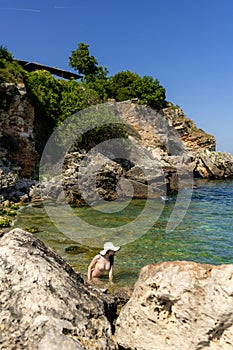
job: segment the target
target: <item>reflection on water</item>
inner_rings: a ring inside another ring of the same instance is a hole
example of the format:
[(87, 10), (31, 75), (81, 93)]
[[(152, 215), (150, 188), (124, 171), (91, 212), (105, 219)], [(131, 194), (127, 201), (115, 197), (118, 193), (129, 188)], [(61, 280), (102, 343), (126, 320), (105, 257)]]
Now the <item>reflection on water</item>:
[[(157, 221), (147, 233), (135, 240), (133, 238), (134, 232), (127, 232), (126, 235), (132, 235), (132, 241), (129, 243), (131, 237), (127, 237), (126, 244), (122, 243), (122, 249), (115, 255), (114, 280), (117, 285), (132, 284), (134, 283), (142, 266), (160, 261), (185, 260), (214, 264), (233, 263), (233, 179), (224, 181), (215, 181), (200, 183), (198, 187), (194, 189), (191, 203), (185, 217), (176, 229), (171, 232), (166, 232), (166, 226), (174, 206), (175, 198), (165, 203), (157, 203), (158, 211), (163, 210)], [(26, 229), (32, 226), (40, 230), (35, 235), (51, 247), (86, 277), (87, 267), (93, 256), (102, 248), (97, 236), (96, 240), (91, 236), (91, 243), (81, 247), (79, 242), (60, 232), (50, 220), (42, 205), (31, 205), (19, 211), (14, 227)], [(119, 228), (135, 219), (143, 210), (146, 201), (134, 199), (126, 209), (110, 214), (88, 208), (72, 208), (73, 213), (94, 226)], [(74, 233), (79, 231), (80, 227), (72, 225), (72, 221), (67, 219), (68, 230)], [(117, 235), (114, 244), (118, 244)], [(89, 232), (84, 232), (87, 239)]]

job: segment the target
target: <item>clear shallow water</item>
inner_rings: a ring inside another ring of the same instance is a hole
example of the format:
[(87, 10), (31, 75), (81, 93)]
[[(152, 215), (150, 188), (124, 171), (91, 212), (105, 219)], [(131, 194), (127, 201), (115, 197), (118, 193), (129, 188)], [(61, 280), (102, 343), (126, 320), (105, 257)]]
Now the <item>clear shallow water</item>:
[[(198, 187), (194, 188), (190, 205), (185, 216), (177, 228), (171, 232), (166, 232), (166, 226), (175, 203), (175, 197), (166, 203), (157, 203), (158, 211), (162, 210), (162, 213), (156, 222), (147, 233), (132, 242), (124, 244), (115, 257), (114, 280), (117, 285), (133, 284), (137, 278), (141, 267), (147, 264), (161, 261), (184, 260), (214, 264), (224, 264), (233, 263), (233, 180), (198, 182)], [(91, 259), (98, 251), (98, 241), (90, 247), (81, 245), (59, 231), (50, 220), (42, 206), (31, 205), (19, 211), (14, 226), (26, 229), (31, 226), (38, 227), (40, 232), (34, 234), (65, 258), (72, 266), (86, 277), (87, 267)], [(93, 225), (104, 227), (121, 226), (133, 221), (144, 208), (145, 200), (134, 200), (127, 209), (112, 214), (104, 213), (86, 207), (73, 209), (74, 213)], [(67, 220), (70, 230), (77, 231), (77, 226), (72, 227), (72, 220)], [(77, 252), (66, 250), (71, 246), (79, 247)]]

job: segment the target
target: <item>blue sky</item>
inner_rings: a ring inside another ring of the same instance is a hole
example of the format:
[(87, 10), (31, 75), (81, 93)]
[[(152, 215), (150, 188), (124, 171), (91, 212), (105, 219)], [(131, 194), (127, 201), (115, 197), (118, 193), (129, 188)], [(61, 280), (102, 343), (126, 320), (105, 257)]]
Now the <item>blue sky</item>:
[(166, 95), (168, 100), (182, 107), (185, 113), (189, 118), (193, 119), (197, 126), (214, 135), (217, 141), (217, 150), (233, 153), (232, 131), (233, 127), (233, 23), (232, 19), (233, 11), (233, 0), (146, 0), (142, 1), (128, 0), (39, 0), (0, 0), (0, 44), (7, 47), (15, 58), (33, 61), (70, 70), (68, 63), (71, 51), (76, 49), (79, 42), (84, 42), (90, 45), (90, 53), (96, 57), (99, 64), (107, 67), (110, 75), (125, 70), (129, 70), (142, 76), (149, 75), (159, 79), (160, 83), (166, 88)]

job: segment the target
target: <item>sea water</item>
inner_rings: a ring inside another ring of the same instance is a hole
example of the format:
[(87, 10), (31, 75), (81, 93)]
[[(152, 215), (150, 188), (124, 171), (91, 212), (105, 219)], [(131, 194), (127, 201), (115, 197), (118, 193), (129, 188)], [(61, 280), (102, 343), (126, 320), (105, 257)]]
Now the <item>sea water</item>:
[[(114, 280), (117, 285), (130, 285), (135, 282), (142, 267), (148, 264), (164, 261), (184, 260), (212, 264), (228, 264), (233, 263), (233, 179), (221, 181), (199, 181), (193, 189), (190, 203), (179, 225), (172, 230), (167, 230), (167, 223), (172, 214), (177, 199), (175, 196), (156, 202), (155, 208), (160, 214), (150, 228), (141, 235), (136, 235), (132, 232), (121, 239), (121, 250), (115, 255), (114, 272)], [(89, 244), (84, 243), (77, 240), (74, 232), (78, 232), (77, 222), (72, 220), (67, 215), (66, 219), (62, 218), (63, 224), (67, 225), (67, 229), (72, 235), (62, 232), (50, 218), (42, 204), (38, 205), (30, 205), (25, 207), (19, 211), (14, 226), (27, 230), (34, 228), (36, 232), (35, 236), (39, 238), (58, 253), (86, 278), (88, 264), (101, 247), (98, 240), (92, 236), (87, 228), (84, 236), (90, 236)], [(126, 209), (117, 211), (117, 209), (110, 214), (94, 208), (83, 207), (79, 208), (72, 208), (73, 213), (93, 227), (103, 227), (103, 230), (114, 228), (116, 231), (128, 223), (134, 222), (145, 206), (145, 200), (132, 200)], [(117, 245), (117, 236), (110, 235), (109, 239)], [(137, 224), (143, 233), (143, 224), (140, 228), (140, 220)], [(152, 217), (144, 218), (149, 221)], [(144, 214), (151, 216), (151, 212)]]

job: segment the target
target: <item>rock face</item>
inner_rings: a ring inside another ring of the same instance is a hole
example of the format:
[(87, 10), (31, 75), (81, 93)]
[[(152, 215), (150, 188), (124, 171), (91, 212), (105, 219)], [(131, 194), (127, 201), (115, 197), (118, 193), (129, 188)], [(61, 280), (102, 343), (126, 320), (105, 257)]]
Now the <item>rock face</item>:
[(3, 158), (5, 161), (10, 160), (19, 167), (18, 170), (21, 176), (31, 176), (35, 174), (37, 164), (39, 160), (39, 156), (35, 148), (35, 116), (34, 109), (27, 96), (24, 85), (6, 84), (0, 84), (0, 91), (8, 96), (9, 104), (5, 110), (0, 109), (0, 128), (1, 132), (0, 139), (0, 146), (7, 150), (7, 154)]
[(132, 350), (199, 350), (203, 349), (218, 350), (233, 350), (233, 265), (223, 265), (219, 266), (203, 265), (191, 262), (165, 262), (146, 266), (142, 269), (130, 300), (123, 308), (117, 321), (116, 330), (117, 341), (123, 349)]
[(209, 134), (198, 128), (192, 120), (187, 117), (182, 109), (174, 106), (170, 103), (168, 103), (168, 107), (163, 109), (162, 112), (163, 115), (176, 130), (179, 134), (185, 146), (188, 150), (192, 152), (196, 152), (202, 149), (202, 150), (215, 151), (216, 149), (216, 142), (215, 137)]
[(209, 179), (224, 179), (233, 176), (233, 157), (231, 154), (227, 153), (215, 152), (211, 152), (207, 150), (202, 150), (196, 153), (195, 160), (196, 164), (194, 170), (194, 176)]
[[(224, 179), (233, 176), (233, 156), (225, 153), (215, 152), (216, 142), (214, 137), (197, 128), (193, 121), (187, 118), (182, 109), (174, 106), (170, 103), (159, 113), (146, 107), (127, 101), (118, 103), (112, 101), (107, 105), (112, 106), (112, 110), (126, 123), (130, 140), (139, 147), (143, 148), (145, 152), (132, 152), (133, 160), (127, 161), (122, 159), (103, 161), (104, 155), (100, 154), (91, 161), (88, 167), (92, 169), (93, 176), (82, 182), (82, 190), (76, 181), (80, 174), (80, 164), (85, 156), (82, 152), (66, 156), (64, 167), (63, 178), (61, 184), (53, 179), (47, 184), (47, 192), (55, 191), (59, 203), (65, 200), (69, 203), (75, 203), (84, 197), (89, 199), (89, 203), (95, 201), (100, 197), (105, 200), (113, 200), (125, 197), (132, 197), (132, 191), (135, 198), (153, 198), (179, 190), (182, 185), (181, 177), (195, 177), (209, 179)], [(46, 128), (43, 116), (37, 116), (23, 85), (0, 84), (0, 92), (8, 96), (8, 107), (0, 110), (0, 167), (8, 179), (13, 174), (19, 174), (20, 178), (33, 177), (37, 170), (39, 163), (39, 156), (36, 150), (36, 145), (43, 149), (48, 135), (44, 135), (43, 142), (40, 138)], [(30, 200), (30, 188), (20, 193), (10, 182), (8, 191), (6, 186), (7, 180), (0, 180), (4, 185), (4, 193), (1, 194), (0, 201), (13, 198), (19, 199), (24, 196), (25, 200)], [(40, 197), (39, 192), (34, 189), (31, 193), (36, 195), (36, 200)], [(9, 160), (13, 163), (15, 167), (7, 166)]]
[(8, 169), (3, 169), (5, 170), (0, 169), (0, 204), (4, 202), (5, 200), (9, 200), (15, 202), (27, 202), (31, 200), (38, 199), (34, 194), (34, 198), (30, 195), (31, 189), (39, 182), (35, 180), (31, 180), (27, 178), (20, 178), (16, 177), (14, 172), (12, 170)]
[[(193, 177), (209, 179), (224, 179), (233, 175), (233, 155), (213, 151), (216, 145), (214, 137), (197, 128), (194, 123), (185, 116), (182, 109), (169, 107), (165, 109), (160, 113), (144, 106), (140, 106), (129, 101), (118, 103), (113, 101), (108, 104), (109, 109), (118, 116), (126, 123), (129, 136), (129, 143), (128, 148), (123, 157), (114, 156), (114, 152), (119, 153), (119, 147), (112, 144), (111, 152), (106, 152), (97, 151), (97, 145), (94, 153), (73, 152), (65, 155), (62, 171), (62, 179), (51, 178), (46, 182), (45, 176), (42, 185), (44, 198), (53, 197), (56, 202), (76, 203), (84, 199), (88, 204), (102, 200), (110, 200), (123, 199), (127, 197), (142, 198), (154, 198), (170, 194), (186, 186), (192, 186)], [(52, 165), (48, 164), (47, 168), (53, 169)]]
[(112, 327), (107, 317), (107, 306), (96, 291), (86, 286), (80, 274), (75, 272), (68, 264), (53, 251), (32, 235), (19, 229), (15, 229), (3, 236), (0, 241), (0, 306), (0, 339), (1, 349), (75, 350), (110, 350), (117, 349), (117, 345), (112, 334)]
[[(89, 158), (83, 154), (76, 152), (65, 156), (63, 178), (62, 183), (66, 198), (71, 202), (83, 198), (91, 203), (100, 199), (110, 200), (121, 199), (132, 196), (132, 189), (134, 198), (147, 198), (148, 192), (148, 181), (150, 181), (151, 192), (149, 197), (157, 197), (165, 192), (163, 181), (166, 181), (163, 177), (163, 173), (156, 160), (145, 160), (143, 164), (133, 163), (123, 159), (112, 160), (102, 154), (98, 154)], [(147, 177), (143, 172), (149, 173)]]

